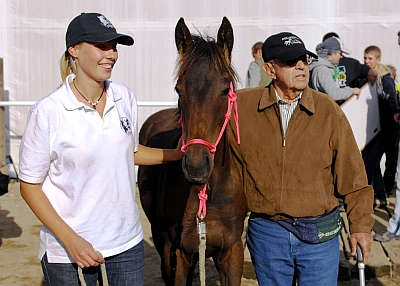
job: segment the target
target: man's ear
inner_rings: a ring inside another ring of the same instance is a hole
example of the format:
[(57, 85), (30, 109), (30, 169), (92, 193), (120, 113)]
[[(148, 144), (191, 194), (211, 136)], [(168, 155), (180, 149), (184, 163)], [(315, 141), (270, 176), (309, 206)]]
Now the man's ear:
[(262, 57), (262, 50), (260, 49), (257, 50), (257, 55), (258, 59), (261, 59)]
[(276, 74), (275, 69), (272, 63), (268, 62), (266, 63), (264, 63), (263, 68), (264, 70), (273, 80), (276, 79)]

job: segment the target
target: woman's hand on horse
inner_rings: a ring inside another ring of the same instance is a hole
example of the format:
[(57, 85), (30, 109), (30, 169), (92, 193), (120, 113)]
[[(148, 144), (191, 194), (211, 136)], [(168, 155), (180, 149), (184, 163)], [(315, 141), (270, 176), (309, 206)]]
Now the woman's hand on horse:
[(174, 161), (182, 160), (183, 156), (183, 152), (180, 150), (181, 144), (180, 140), (176, 149), (167, 149), (153, 148), (149, 147), (139, 144), (138, 149), (134, 154), (134, 159), (135, 165), (143, 166), (156, 165)]
[(76, 237), (73, 237), (70, 241), (66, 246), (69, 254), (76, 263), (81, 268), (93, 266), (97, 266), (101, 263), (104, 263), (104, 259), (97, 254), (91, 244), (80, 236), (76, 235)]
[(183, 153), (181, 149), (182, 147), (182, 137), (181, 137), (178, 142), (177, 146), (175, 150), (177, 155), (177, 160), (182, 160), (183, 158), (184, 153)]

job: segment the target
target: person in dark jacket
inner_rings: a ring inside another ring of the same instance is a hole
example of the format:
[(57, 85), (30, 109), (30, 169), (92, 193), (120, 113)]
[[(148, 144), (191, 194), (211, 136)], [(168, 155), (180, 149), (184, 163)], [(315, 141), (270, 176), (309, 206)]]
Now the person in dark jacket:
[[(353, 58), (343, 55), (340, 59), (338, 64), (336, 68), (337, 72), (337, 76), (340, 82), (339, 87), (343, 88), (344, 87), (361, 88), (368, 80), (372, 86), (375, 81), (377, 76), (376, 72), (367, 65), (366, 64), (362, 64), (357, 60)], [(345, 48), (343, 43), (337, 33), (333, 32), (325, 34), (322, 40), (323, 42), (327, 39), (333, 37), (338, 38), (341, 44), (341, 50), (344, 51), (344, 54), (351, 54), (351, 51)], [(340, 105), (346, 100), (335, 101)]]
[[(396, 166), (396, 161), (394, 157), (391, 153), (395, 149), (396, 139), (396, 127), (399, 121), (399, 110), (398, 99), (395, 88), (395, 83), (388, 68), (380, 63), (381, 57), (381, 50), (376, 46), (368, 46), (364, 52), (364, 62), (372, 69), (376, 70), (378, 74), (377, 83), (377, 90), (379, 106), (379, 113), (381, 130), (366, 146), (363, 150), (362, 154), (368, 177), (368, 183), (373, 186), (375, 195), (375, 206), (385, 206), (387, 195), (391, 190), (386, 190), (385, 185), (380, 166), (381, 157), (386, 153), (386, 166), (389, 168)], [(394, 183), (394, 172), (391, 179)]]

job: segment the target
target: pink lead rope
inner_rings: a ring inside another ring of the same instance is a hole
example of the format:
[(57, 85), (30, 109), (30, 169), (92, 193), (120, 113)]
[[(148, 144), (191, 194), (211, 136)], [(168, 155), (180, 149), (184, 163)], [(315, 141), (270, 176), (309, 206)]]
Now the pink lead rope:
[[(227, 111), (225, 115), (225, 120), (218, 137), (214, 145), (213, 145), (206, 141), (202, 139), (190, 139), (185, 145), (184, 138), (184, 128), (182, 118), (182, 114), (179, 122), (182, 128), (182, 146), (181, 148), (182, 152), (186, 152), (188, 146), (195, 144), (201, 144), (207, 146), (212, 154), (216, 153), (216, 148), (220, 140), (231, 117), (232, 105), (234, 105), (235, 111), (234, 115), (236, 126), (237, 139), (237, 143), (240, 144), (240, 137), (238, 117), (237, 102), (237, 96), (233, 89), (233, 85), (230, 81), (230, 89), (228, 93), (228, 106)], [(199, 188), (199, 192), (198, 196), (200, 201), (198, 213), (198, 218), (203, 219), (206, 215), (206, 203), (208, 196), (206, 193), (207, 184), (197, 187)]]

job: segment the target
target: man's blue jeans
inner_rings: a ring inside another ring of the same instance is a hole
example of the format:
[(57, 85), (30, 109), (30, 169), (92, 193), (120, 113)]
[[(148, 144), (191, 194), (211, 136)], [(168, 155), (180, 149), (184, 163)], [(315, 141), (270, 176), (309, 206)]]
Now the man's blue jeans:
[(296, 285), (296, 280), (300, 286), (304, 286), (308, 285), (312, 286), (321, 285), (327, 286), (332, 285), (337, 285), (340, 252), (338, 237), (323, 243), (317, 244), (311, 244), (303, 242), (276, 222), (271, 221), (263, 218), (253, 218), (248, 221), (247, 242), (248, 247), (256, 273), (258, 282), (260, 286), (270, 285), (279, 286)]
[[(144, 243), (143, 240), (141, 242), (132, 248), (124, 252), (117, 255), (105, 258), (106, 271), (109, 285), (120, 286), (129, 285), (140, 286), (144, 285)], [(48, 263), (46, 253), (41, 262), (45, 279), (48, 286), (80, 286), (77, 270), (77, 263)], [(97, 281), (101, 281), (101, 275), (100, 266), (96, 267), (82, 268), (85, 281), (88, 286), (96, 286)]]

